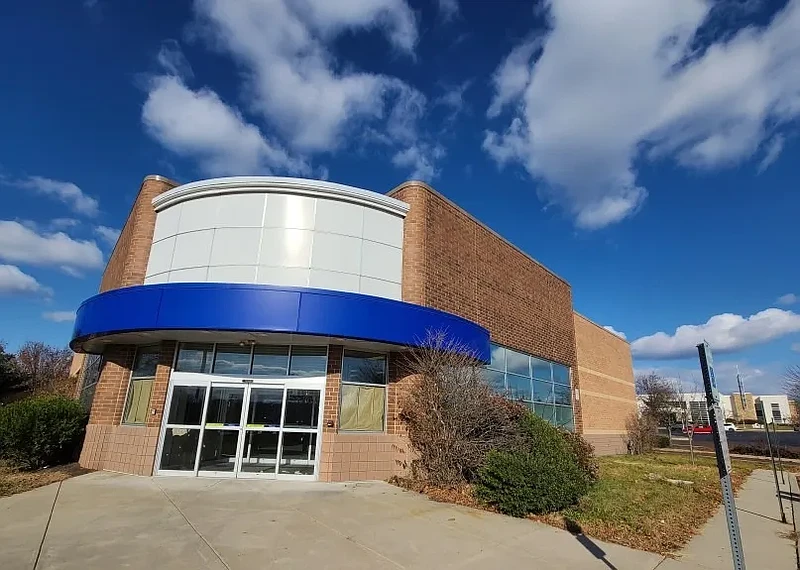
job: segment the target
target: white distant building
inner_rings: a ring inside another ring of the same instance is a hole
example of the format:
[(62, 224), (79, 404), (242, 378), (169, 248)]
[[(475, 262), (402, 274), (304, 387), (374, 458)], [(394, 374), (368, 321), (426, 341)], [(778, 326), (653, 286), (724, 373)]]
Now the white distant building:
[[(789, 424), (796, 419), (795, 407), (786, 394), (772, 395), (756, 395), (746, 392), (744, 406), (739, 394), (720, 394), (720, 403), (724, 413), (725, 419), (732, 419), (736, 421), (744, 421), (748, 420), (763, 423)], [(705, 393), (701, 392), (683, 393), (683, 405), (676, 402), (675, 411), (675, 421), (680, 422), (682, 415), (680, 411), (688, 407), (691, 423), (702, 425), (709, 425), (709, 420)], [(640, 395), (640, 409), (642, 404)]]

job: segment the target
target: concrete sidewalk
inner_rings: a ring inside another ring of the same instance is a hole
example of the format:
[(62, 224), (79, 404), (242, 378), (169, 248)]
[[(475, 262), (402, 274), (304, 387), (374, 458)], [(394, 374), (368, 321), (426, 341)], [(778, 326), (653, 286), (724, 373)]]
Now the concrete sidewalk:
[[(748, 569), (769, 570), (791, 570), (796, 568), (795, 552), (793, 542), (787, 535), (793, 530), (790, 503), (784, 499), (784, 510), (788, 524), (782, 524), (775, 489), (773, 472), (766, 470), (755, 470), (735, 497), (746, 565)], [(658, 570), (671, 570), (679, 568), (690, 568), (727, 570), (733, 567), (725, 511), (721, 507), (700, 534), (693, 538), (682, 552), (679, 560), (666, 560)], [(785, 478), (787, 484), (781, 487), (788, 492), (789, 474)], [(797, 511), (800, 504), (794, 506)]]
[[(484, 569), (491, 567), (554, 569), (566, 568), (628, 570), (730, 568), (727, 534), (717, 536), (717, 515), (705, 535), (692, 542), (684, 560), (677, 561), (557, 530), (545, 525), (452, 505), (436, 503), (384, 483), (337, 484), (138, 477), (98, 472), (0, 500), (0, 570), (86, 569), (226, 569), (281, 568), (360, 569), (437, 568)], [(742, 515), (747, 554), (764, 560), (750, 562), (750, 568), (793, 568), (793, 552), (790, 542), (775, 535), (775, 522), (753, 514), (753, 525)], [(745, 488), (740, 507), (769, 514), (767, 477), (758, 472)], [(706, 550), (720, 553), (720, 559), (700, 555)], [(771, 526), (758, 529), (757, 521)]]

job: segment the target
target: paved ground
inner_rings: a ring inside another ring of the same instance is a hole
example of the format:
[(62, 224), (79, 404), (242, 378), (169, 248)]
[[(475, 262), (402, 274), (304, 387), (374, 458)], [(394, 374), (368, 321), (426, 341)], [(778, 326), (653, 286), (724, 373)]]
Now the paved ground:
[[(85, 569), (214, 569), (293, 568), (312, 569), (485, 568), (666, 569), (673, 568), (730, 568), (730, 561), (721, 566), (700, 558), (678, 563), (655, 555), (608, 544), (532, 522), (434, 502), (383, 483), (335, 484), (303, 484), (278, 482), (134, 477), (107, 473), (94, 473), (0, 500), (0, 568), (4, 570)], [(762, 562), (752, 568), (793, 568), (789, 565), (774, 566)], [(694, 562), (711, 563), (700, 567)]]

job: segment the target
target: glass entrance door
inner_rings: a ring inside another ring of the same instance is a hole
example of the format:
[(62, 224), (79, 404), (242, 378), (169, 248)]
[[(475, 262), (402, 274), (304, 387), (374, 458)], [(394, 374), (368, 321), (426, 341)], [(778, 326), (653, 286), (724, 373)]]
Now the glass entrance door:
[(170, 393), (170, 405), (163, 431), (158, 473), (163, 474), (190, 474), (215, 477), (313, 479), (317, 474), (321, 404), (321, 388), (307, 386), (307, 382), (285, 385), (221, 382), (212, 381), (202, 385), (174, 385)]

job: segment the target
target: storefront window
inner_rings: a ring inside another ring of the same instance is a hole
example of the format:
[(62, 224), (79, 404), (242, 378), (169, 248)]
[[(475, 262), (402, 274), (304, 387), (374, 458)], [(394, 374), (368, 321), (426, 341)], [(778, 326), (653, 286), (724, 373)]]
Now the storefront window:
[(160, 357), (160, 350), (158, 346), (139, 347), (136, 352), (124, 411), (122, 423), (129, 424), (145, 424), (150, 406), (150, 399), (158, 362)]
[(340, 413), (339, 417), (340, 429), (344, 431), (363, 431), (372, 432), (383, 431), (385, 427), (386, 391), (386, 360), (385, 355), (353, 351), (345, 351), (343, 359), (342, 371)]
[(492, 389), (510, 399), (519, 401), (529, 406), (532, 411), (553, 424), (566, 429), (574, 429), (570, 375), (569, 367), (504, 347), (492, 343), (491, 350), (491, 360), (484, 370), (484, 378)]

